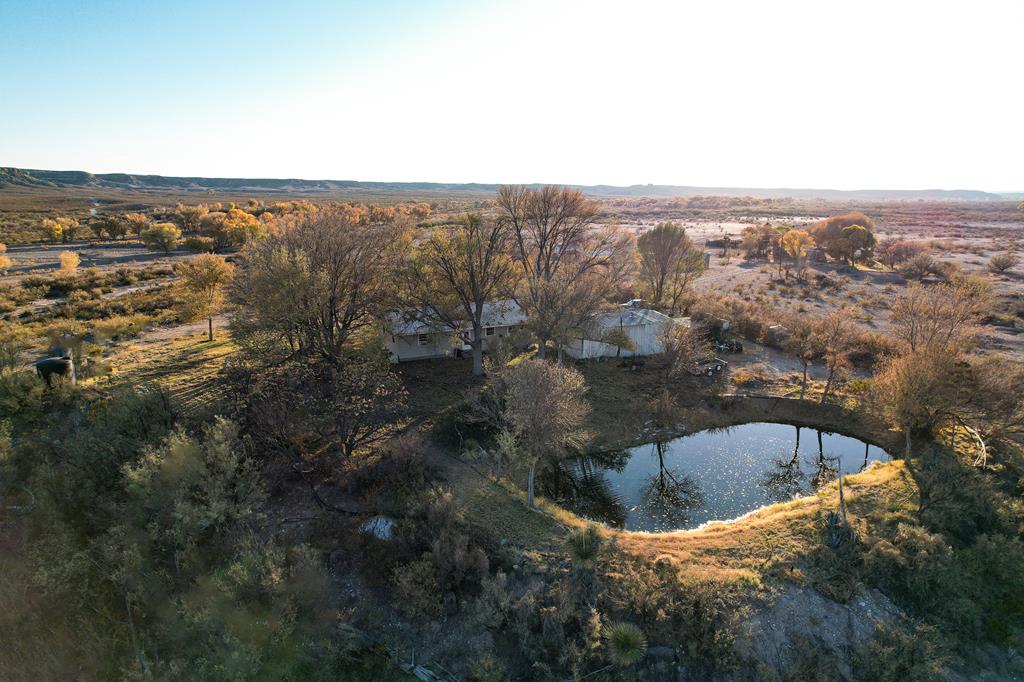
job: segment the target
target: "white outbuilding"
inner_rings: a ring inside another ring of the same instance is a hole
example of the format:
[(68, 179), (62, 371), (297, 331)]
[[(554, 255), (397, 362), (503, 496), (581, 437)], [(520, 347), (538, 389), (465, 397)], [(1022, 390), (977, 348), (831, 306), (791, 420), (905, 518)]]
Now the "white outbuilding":
[[(653, 355), (661, 352), (663, 334), (678, 322), (655, 310), (637, 307), (637, 301), (623, 305), (620, 310), (596, 314), (581, 337), (566, 345), (563, 350), (565, 354), (575, 359), (582, 359), (606, 357), (627, 357)], [(618, 330), (631, 341), (632, 349), (623, 348), (606, 342)]]

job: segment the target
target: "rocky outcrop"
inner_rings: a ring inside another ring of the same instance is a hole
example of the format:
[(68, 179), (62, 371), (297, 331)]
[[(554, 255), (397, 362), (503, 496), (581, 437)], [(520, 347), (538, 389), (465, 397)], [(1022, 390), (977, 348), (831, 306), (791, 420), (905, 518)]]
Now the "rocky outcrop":
[(851, 660), (854, 650), (866, 643), (873, 635), (877, 626), (901, 618), (903, 613), (884, 595), (876, 589), (863, 589), (845, 604), (828, 599), (810, 587), (791, 586), (784, 590), (771, 605), (753, 614), (737, 643), (737, 652), (742, 658), (755, 662), (761, 667), (782, 676), (792, 674), (794, 666), (805, 652), (799, 651), (800, 647), (813, 647), (819, 653), (835, 662), (837, 672), (844, 679), (852, 679)]

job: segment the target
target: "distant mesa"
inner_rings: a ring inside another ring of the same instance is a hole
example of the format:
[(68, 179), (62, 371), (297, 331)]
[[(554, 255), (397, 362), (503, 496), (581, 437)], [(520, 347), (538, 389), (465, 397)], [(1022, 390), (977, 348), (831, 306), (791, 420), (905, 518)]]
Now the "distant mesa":
[[(498, 184), (413, 182), (369, 182), (350, 180), (321, 180), (181, 177), (119, 173), (95, 174), (83, 171), (58, 171), (0, 167), (0, 190), (6, 187), (69, 187), (132, 190), (169, 190), (202, 192), (210, 190), (310, 194), (352, 191), (380, 192), (385, 191), (490, 194), (498, 188)], [(975, 190), (844, 190), (822, 189), (705, 187), (645, 184), (626, 186), (599, 185), (578, 187), (589, 195), (597, 197), (661, 197), (728, 196), (734, 197), (848, 200), (876, 201), (909, 200), (982, 201), (1003, 201), (1015, 199), (1019, 194), (1001, 194)]]

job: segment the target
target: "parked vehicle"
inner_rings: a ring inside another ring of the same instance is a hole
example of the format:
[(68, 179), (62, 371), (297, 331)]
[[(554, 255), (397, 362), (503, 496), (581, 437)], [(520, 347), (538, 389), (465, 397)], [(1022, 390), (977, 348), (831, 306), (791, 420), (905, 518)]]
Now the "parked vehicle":
[(722, 353), (743, 353), (743, 345), (738, 339), (723, 339), (721, 340), (716, 340), (714, 345), (717, 352)]
[(716, 356), (704, 361), (695, 363), (689, 370), (689, 373), (694, 376), (705, 375), (703, 376), (711, 377), (725, 369), (728, 365), (728, 362)]

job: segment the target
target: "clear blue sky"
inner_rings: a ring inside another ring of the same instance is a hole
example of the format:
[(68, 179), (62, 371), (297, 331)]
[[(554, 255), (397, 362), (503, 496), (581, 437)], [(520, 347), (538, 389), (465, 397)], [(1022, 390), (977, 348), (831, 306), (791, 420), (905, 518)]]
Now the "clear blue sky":
[(702, 3), (529, 0), (330, 2), (148, 2), (0, 0), (0, 165), (181, 175), (500, 182), (635, 183), (792, 187), (1024, 189), (1024, 94), (1022, 90), (1024, 3), (1018, 0), (828, 3), (812, 0)]

